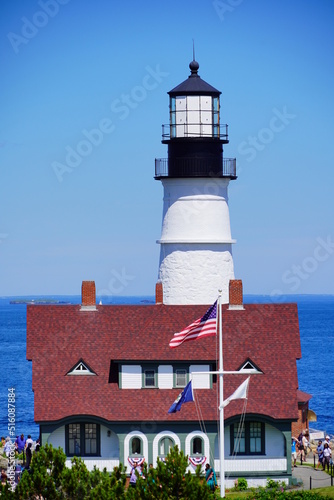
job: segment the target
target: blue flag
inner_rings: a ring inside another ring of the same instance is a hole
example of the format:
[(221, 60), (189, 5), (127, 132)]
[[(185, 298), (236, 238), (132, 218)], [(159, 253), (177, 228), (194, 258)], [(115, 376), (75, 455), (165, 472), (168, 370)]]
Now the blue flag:
[(182, 404), (194, 401), (192, 389), (192, 385), (191, 381), (190, 381), (179, 395), (172, 405), (168, 411), (168, 413), (175, 413), (176, 411), (180, 411)]

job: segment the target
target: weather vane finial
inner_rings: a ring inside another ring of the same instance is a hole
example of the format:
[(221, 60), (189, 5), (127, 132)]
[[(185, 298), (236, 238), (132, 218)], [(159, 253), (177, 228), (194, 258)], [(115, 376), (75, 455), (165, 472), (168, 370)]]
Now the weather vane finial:
[(193, 41), (193, 60), (190, 62), (189, 67), (191, 71), (191, 76), (198, 76), (197, 73), (198, 73), (199, 65), (196, 61), (195, 58), (195, 48), (194, 39), (192, 39)]

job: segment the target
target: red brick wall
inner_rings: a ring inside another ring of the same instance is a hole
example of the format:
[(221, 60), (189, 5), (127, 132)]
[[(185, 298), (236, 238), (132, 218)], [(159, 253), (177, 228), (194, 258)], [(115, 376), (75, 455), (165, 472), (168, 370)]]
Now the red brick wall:
[(243, 291), (242, 280), (230, 280), (229, 285), (229, 304), (232, 305), (242, 305), (243, 303)]
[(83, 281), (82, 284), (81, 292), (82, 298), (82, 306), (95, 306), (96, 304), (96, 295), (95, 282), (93, 281)]
[(309, 428), (309, 424), (307, 416), (308, 416), (308, 402), (304, 403), (299, 403), (298, 406), (298, 413), (299, 417), (297, 422), (293, 422), (291, 431), (293, 436), (298, 437), (299, 434)]
[(163, 285), (161, 282), (157, 282), (156, 284), (155, 295), (155, 300), (156, 304), (162, 304), (163, 302)]

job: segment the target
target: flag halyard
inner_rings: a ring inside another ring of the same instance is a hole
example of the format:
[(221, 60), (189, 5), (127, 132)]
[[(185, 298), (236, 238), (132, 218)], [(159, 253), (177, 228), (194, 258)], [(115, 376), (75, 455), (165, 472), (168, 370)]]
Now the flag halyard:
[(196, 340), (204, 337), (216, 335), (217, 325), (217, 300), (206, 312), (202, 317), (192, 323), (180, 332), (175, 333), (169, 344), (170, 347), (173, 348), (177, 347), (184, 342), (192, 340)]

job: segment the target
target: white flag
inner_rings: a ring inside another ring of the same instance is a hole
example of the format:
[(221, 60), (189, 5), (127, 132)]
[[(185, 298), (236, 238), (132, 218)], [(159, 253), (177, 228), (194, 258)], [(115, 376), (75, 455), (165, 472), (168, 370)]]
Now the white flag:
[(249, 382), (250, 378), (249, 376), (234, 392), (231, 396), (224, 401), (220, 406), (219, 409), (221, 409), (228, 405), (232, 400), (241, 399), (247, 399)]

